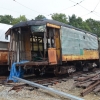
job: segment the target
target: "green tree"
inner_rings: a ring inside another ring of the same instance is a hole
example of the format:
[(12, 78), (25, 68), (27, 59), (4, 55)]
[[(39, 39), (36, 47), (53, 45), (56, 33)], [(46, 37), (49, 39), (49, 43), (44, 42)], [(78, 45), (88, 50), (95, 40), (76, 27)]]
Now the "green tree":
[(82, 29), (87, 31), (92, 32), (92, 31), (89, 25), (85, 22), (83, 22), (83, 26)]
[(92, 31), (92, 33), (94, 33), (98, 35), (99, 37), (100, 35), (100, 21), (96, 21), (96, 20), (89, 18), (91, 19), (87, 19), (86, 22), (88, 26), (89, 26)]
[(11, 24), (12, 24), (13, 18), (11, 15), (3, 15), (5, 16), (1, 15), (0, 16), (0, 23)]
[(47, 18), (43, 15), (37, 15), (39, 16), (35, 17), (35, 21), (36, 20), (46, 19)]
[(60, 22), (67, 23), (68, 23), (66, 15), (61, 13), (60, 14), (56, 13), (55, 13), (51, 16), (53, 20), (56, 20)]
[(74, 13), (72, 16), (69, 16), (69, 24), (76, 27), (77, 25), (77, 19)]
[(27, 21), (27, 17), (26, 19), (25, 15), (23, 15), (19, 17), (13, 19), (12, 23), (13, 25), (19, 23), (20, 22)]
[(78, 17), (78, 19), (74, 13), (72, 16), (69, 16), (69, 24), (78, 28), (82, 28), (83, 27), (82, 24), (83, 26), (83, 21), (81, 17)]
[(74, 14), (71, 16), (69, 16), (69, 25), (71, 25), (78, 28), (91, 32), (92, 32), (92, 31), (88, 24), (84, 21), (83, 21), (81, 17), (76, 17), (76, 15)]

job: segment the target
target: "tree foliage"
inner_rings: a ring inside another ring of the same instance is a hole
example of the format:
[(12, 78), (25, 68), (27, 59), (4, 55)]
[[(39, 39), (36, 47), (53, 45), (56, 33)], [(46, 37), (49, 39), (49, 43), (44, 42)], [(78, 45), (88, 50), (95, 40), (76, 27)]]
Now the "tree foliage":
[(11, 15), (4, 15), (6, 16), (0, 15), (0, 23), (11, 24), (12, 24), (13, 18)]
[(69, 24), (78, 28), (80, 28), (87, 31), (97, 34), (99, 37), (100, 35), (100, 21), (96, 21), (96, 20), (90, 18), (84, 21), (81, 19), (83, 18), (77, 17), (74, 15), (71, 16), (69, 16)]
[(26, 19), (25, 15), (21, 15), (23, 16), (20, 16), (16, 18), (13, 19), (12, 23), (13, 25), (20, 22), (27, 21), (27, 17)]
[(68, 23), (66, 15), (61, 13), (60, 14), (56, 13), (55, 13), (51, 16), (53, 20), (56, 20), (60, 22), (67, 23)]
[(10, 24), (13, 25), (23, 21), (27, 21), (27, 18), (23, 15), (16, 18), (14, 18), (10, 15), (3, 15), (5, 16), (0, 15), (0, 23)]
[(89, 26), (93, 33), (98, 34), (96, 35), (100, 36), (100, 21), (98, 21), (91, 19), (87, 19), (86, 22), (88, 26)]
[(47, 18), (43, 15), (37, 15), (39, 16), (35, 17), (35, 21), (36, 20), (46, 19)]
[(71, 16), (69, 16), (69, 25), (71, 25), (78, 28), (91, 32), (93, 31), (91, 29), (85, 21), (83, 21), (81, 17), (76, 17), (76, 15), (74, 14)]

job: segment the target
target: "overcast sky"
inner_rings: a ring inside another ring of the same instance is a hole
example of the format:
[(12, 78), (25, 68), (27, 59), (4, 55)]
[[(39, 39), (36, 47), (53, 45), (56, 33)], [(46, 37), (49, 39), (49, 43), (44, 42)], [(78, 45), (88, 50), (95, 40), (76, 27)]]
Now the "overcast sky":
[(49, 14), (58, 13), (63, 13), (67, 15), (65, 16), (72, 16), (70, 15), (74, 14), (78, 17), (82, 17), (84, 20), (90, 18), (97, 20), (100, 20), (100, 0), (14, 0), (16, 1), (12, 0), (0, 0), (0, 15), (9, 15), (7, 14), (11, 15), (16, 18), (17, 17), (19, 17), (21, 15), (25, 15), (26, 17), (26, 18), (30, 19), (34, 19), (37, 15), (41, 14), (45, 16), (49, 19), (51, 18), (51, 15)]

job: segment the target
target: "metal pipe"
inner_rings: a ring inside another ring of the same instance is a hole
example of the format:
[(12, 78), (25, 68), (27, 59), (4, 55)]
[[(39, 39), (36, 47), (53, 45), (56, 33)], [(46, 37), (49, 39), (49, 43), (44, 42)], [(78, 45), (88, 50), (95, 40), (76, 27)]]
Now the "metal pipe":
[(84, 99), (74, 96), (73, 95), (62, 92), (49, 87), (46, 87), (42, 85), (32, 82), (26, 80), (13, 76), (13, 78), (21, 82), (26, 83), (32, 86), (40, 88), (44, 90), (44, 89), (51, 92), (56, 94), (62, 97), (71, 99), (72, 100), (84, 100)]

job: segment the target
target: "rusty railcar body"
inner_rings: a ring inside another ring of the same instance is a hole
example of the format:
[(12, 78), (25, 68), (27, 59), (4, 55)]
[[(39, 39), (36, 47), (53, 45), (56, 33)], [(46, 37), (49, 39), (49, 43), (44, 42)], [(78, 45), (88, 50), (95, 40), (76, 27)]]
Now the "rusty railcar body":
[(73, 27), (57, 21), (51, 20), (30, 20), (32, 21), (21, 22), (15, 25), (6, 32), (6, 38), (9, 34), (11, 37), (10, 41), (9, 56), (9, 64), (11, 64), (14, 62), (19, 62), (23, 60), (25, 60), (29, 61), (29, 62), (22, 64), (18, 64), (15, 66), (21, 66), (25, 68), (33, 68), (35, 74), (38, 74), (48, 72), (54, 72), (56, 75), (61, 74), (70, 73), (75, 71), (76, 69), (79, 70), (83, 69), (86, 70), (90, 67), (94, 67), (97, 66), (97, 62), (99, 61), (98, 42), (98, 38), (96, 35), (80, 29)]
[(9, 42), (6, 42), (0, 41), (0, 75), (4, 75), (5, 73), (5, 76), (8, 72), (9, 65), (8, 64), (8, 48)]
[(7, 24), (0, 23), (0, 75), (3, 74), (7, 73), (8, 71), (8, 66), (9, 68), (8, 61), (8, 51), (10, 39), (10, 36), (7, 41), (5, 38), (5, 32), (11, 27), (13, 27), (11, 25), (7, 25)]

